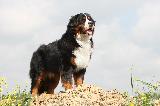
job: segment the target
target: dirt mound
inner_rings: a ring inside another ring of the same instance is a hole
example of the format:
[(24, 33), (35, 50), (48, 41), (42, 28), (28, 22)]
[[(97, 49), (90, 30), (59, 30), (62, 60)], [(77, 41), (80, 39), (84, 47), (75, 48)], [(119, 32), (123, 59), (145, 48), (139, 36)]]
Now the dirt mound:
[(65, 92), (61, 92), (57, 94), (43, 94), (38, 97), (32, 101), (31, 106), (123, 106), (125, 104), (125, 100), (121, 93), (120, 93), (116, 90), (106, 91), (101, 88), (97, 87), (93, 85), (82, 85), (73, 90), (69, 90)]

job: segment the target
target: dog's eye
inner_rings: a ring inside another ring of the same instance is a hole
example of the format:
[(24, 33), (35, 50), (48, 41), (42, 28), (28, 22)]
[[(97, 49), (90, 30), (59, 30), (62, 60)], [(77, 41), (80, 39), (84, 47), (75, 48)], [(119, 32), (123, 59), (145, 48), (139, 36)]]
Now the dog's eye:
[(87, 19), (90, 20), (92, 18), (89, 16), (87, 16)]
[(83, 17), (83, 20), (86, 20), (86, 17)]

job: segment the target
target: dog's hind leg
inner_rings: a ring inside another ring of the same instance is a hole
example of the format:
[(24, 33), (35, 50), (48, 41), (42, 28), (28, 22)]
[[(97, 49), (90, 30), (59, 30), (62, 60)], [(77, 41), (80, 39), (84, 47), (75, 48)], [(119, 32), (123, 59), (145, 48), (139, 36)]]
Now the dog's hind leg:
[(39, 76), (35, 79), (32, 80), (31, 91), (32, 96), (35, 96), (39, 94), (39, 90), (42, 79), (43, 81), (44, 73), (42, 71)]
[(59, 82), (60, 78), (60, 72), (54, 72), (56, 73), (52, 73), (52, 75), (49, 82), (48, 81), (48, 86), (47, 93), (50, 94), (54, 94), (54, 90), (57, 86)]

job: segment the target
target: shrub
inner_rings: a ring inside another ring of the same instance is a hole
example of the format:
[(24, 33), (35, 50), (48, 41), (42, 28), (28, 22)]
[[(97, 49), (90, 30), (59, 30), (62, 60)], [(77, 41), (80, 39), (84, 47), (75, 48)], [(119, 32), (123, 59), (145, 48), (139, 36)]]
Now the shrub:
[(26, 89), (21, 90), (19, 84), (18, 86), (17, 84), (15, 89), (12, 90), (14, 91), (8, 92), (8, 93), (4, 95), (3, 92), (3, 88), (7, 88), (7, 84), (5, 78), (0, 77), (0, 106), (29, 106), (31, 100), (31, 96), (29, 92), (28, 93)]

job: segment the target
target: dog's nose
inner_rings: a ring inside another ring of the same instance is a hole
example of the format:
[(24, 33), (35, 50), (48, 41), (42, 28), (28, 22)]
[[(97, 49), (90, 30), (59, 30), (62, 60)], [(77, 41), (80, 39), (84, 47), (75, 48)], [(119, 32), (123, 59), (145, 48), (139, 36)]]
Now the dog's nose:
[(91, 21), (87, 23), (89, 24), (90, 28), (91, 27), (95, 24)]

